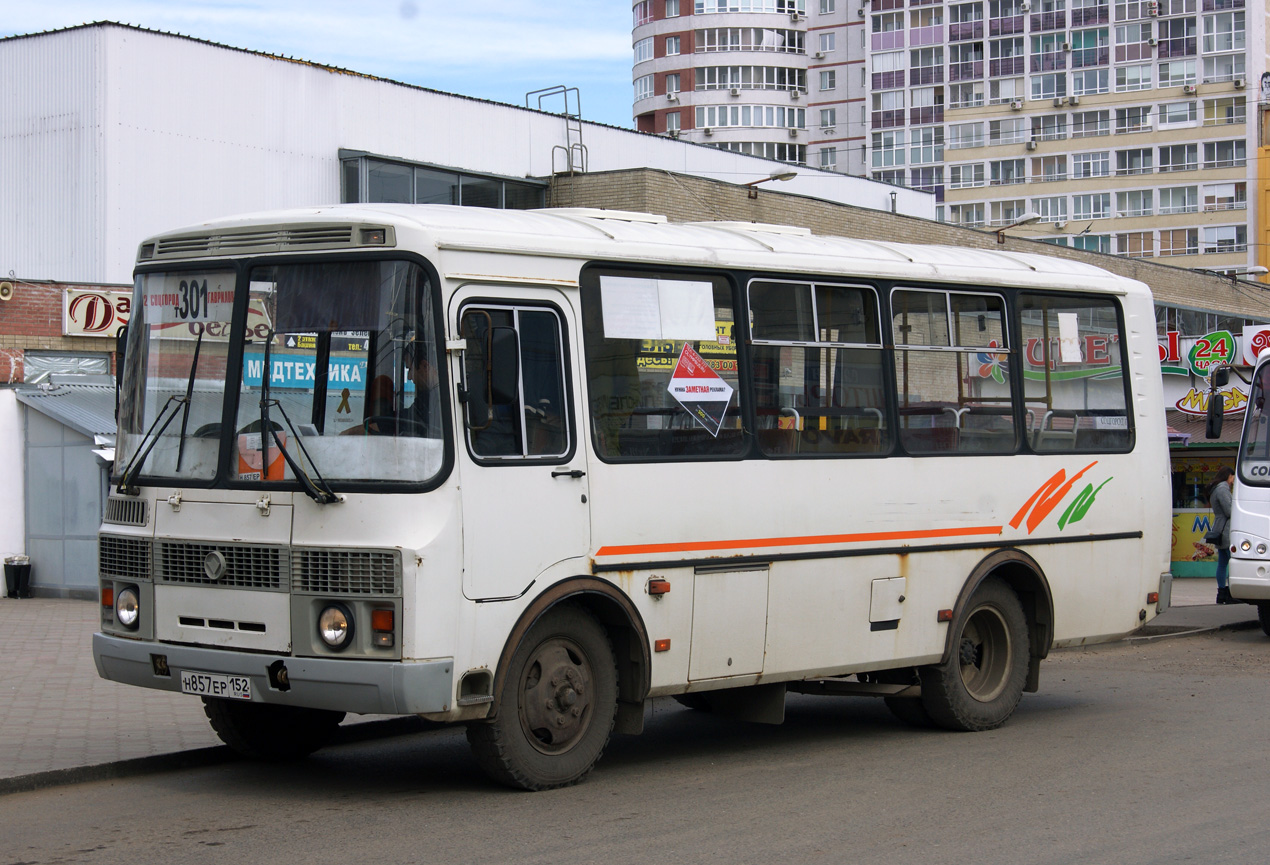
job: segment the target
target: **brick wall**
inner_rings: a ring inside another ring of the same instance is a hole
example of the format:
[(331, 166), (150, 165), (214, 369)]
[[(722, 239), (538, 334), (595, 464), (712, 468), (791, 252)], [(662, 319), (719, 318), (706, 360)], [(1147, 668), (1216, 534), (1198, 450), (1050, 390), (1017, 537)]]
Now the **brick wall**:
[(778, 181), (757, 188), (757, 197), (750, 200), (746, 187), (652, 169), (556, 176), (547, 194), (550, 207), (600, 207), (663, 214), (673, 222), (717, 220), (781, 224), (807, 227), (815, 233), (859, 239), (938, 244), (1031, 253), (1078, 260), (1148, 284), (1158, 302), (1270, 322), (1270, 293), (1264, 284), (1209, 275), (1144, 259), (1132, 259), (1056, 246), (1007, 235), (1005, 244), (998, 244), (995, 234), (907, 216), (780, 193)]
[(27, 350), (85, 353), (112, 353), (112, 369), (115, 344), (114, 338), (68, 337), (62, 335), (63, 296), (67, 289), (90, 289), (96, 286), (27, 282), (7, 279), (14, 284), (13, 297), (7, 301), (0, 301), (0, 384), (14, 384), (23, 382), (23, 355)]

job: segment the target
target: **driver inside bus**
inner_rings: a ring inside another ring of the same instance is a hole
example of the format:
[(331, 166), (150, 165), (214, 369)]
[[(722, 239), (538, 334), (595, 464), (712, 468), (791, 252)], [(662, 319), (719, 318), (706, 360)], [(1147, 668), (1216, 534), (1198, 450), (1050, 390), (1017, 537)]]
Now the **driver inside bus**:
[(439, 381), (437, 373), (429, 355), (425, 344), (412, 342), (406, 347), (405, 358), (408, 378), (414, 385), (414, 401), (396, 414), (392, 413), (390, 401), (384, 409), (384, 402), (368, 394), (369, 401), (366, 418), (362, 425), (353, 427), (341, 434), (352, 435), (389, 435), (423, 437), (438, 437), (439, 431), (433, 429), (432, 407)]

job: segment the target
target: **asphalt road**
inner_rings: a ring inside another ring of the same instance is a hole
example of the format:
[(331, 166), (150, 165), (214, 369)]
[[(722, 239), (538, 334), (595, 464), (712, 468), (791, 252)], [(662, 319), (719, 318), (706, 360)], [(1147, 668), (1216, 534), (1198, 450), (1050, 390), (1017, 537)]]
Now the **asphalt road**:
[(658, 700), (644, 736), (615, 738), (596, 771), (579, 787), (541, 793), (518, 793), (491, 786), (471, 760), (461, 729), (330, 748), (300, 764), (282, 767), (235, 763), (0, 797), (0, 863), (352, 863), (802, 863), (1263, 863), (1270, 844), (1269, 640), (1256, 630), (1054, 653), (1042, 668), (1041, 693), (1028, 695), (1003, 729), (974, 735), (914, 730), (893, 719), (880, 702), (862, 698), (790, 697), (786, 724), (777, 728), (728, 721)]

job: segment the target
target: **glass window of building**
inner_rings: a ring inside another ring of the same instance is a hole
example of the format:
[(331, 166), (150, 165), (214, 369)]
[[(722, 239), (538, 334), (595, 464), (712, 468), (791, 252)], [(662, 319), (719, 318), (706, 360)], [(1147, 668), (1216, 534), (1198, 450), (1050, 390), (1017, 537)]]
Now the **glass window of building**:
[(1116, 193), (1116, 216), (1121, 217), (1142, 217), (1152, 215), (1153, 190), (1148, 189), (1144, 190), (1129, 190)]
[(1235, 124), (1242, 124), (1246, 122), (1246, 104), (1245, 97), (1227, 97), (1205, 100), (1203, 107), (1204, 114), (1203, 125), (1208, 126)]
[(1068, 217), (1068, 201), (1066, 196), (1037, 197), (1032, 199), (1032, 210), (1040, 215), (1042, 222), (1066, 221)]
[(1159, 155), (1158, 169), (1160, 173), (1197, 170), (1198, 166), (1198, 145), (1194, 143), (1161, 146), (1158, 151)]
[(1027, 203), (1025, 199), (1011, 199), (991, 202), (989, 206), (990, 224), (994, 226), (1008, 225), (1017, 221), (1027, 212)]
[(1246, 181), (1241, 181), (1222, 183), (1208, 184), (1203, 187), (1203, 210), (1208, 211), (1239, 210), (1246, 209), (1247, 205)]
[(1136, 148), (1116, 151), (1116, 176), (1122, 176), (1152, 173), (1154, 152), (1152, 148)]
[(644, 62), (653, 58), (654, 42), (654, 37), (650, 37), (637, 41), (634, 45), (634, 63), (639, 63)]
[(680, 54), (681, 40), (679, 36), (668, 36), (665, 40), (665, 56), (671, 56)]
[(1077, 112), (1073, 113), (1071, 118), (1072, 138), (1083, 138), (1103, 136), (1111, 134), (1110, 114), (1109, 110), (1101, 109), (1102, 110)]
[(994, 186), (1019, 184), (1024, 183), (1026, 179), (1024, 159), (1008, 159), (989, 162), (990, 174), (990, 184)]
[(1159, 189), (1159, 198), (1160, 204), (1159, 213), (1163, 215), (1198, 212), (1198, 186), (1178, 186), (1176, 187), (1166, 187)]
[(1036, 182), (1058, 182), (1068, 179), (1068, 158), (1066, 154), (1035, 157), (1031, 159), (1031, 181)]
[(1207, 226), (1203, 227), (1202, 252), (1206, 254), (1211, 254), (1235, 252), (1244, 252), (1247, 248), (1247, 225), (1227, 225), (1225, 226)]
[(1242, 10), (1204, 16), (1204, 52), (1245, 51), (1245, 29), (1244, 24), (1245, 14)]
[(1091, 220), (1108, 218), (1112, 217), (1111, 206), (1111, 193), (1092, 193), (1090, 194), (1077, 194), (1072, 197), (1072, 218), (1076, 220)]
[(1159, 124), (1161, 128), (1169, 128), (1195, 125), (1197, 121), (1197, 110), (1195, 101), (1163, 103), (1159, 108)]
[(366, 154), (345, 152), (341, 153), (342, 201), (346, 203), (368, 202), (385, 203), (443, 204), (514, 209), (534, 209), (544, 207), (546, 183), (486, 176), (385, 159)]
[(1164, 257), (1199, 254), (1199, 233), (1197, 228), (1182, 228), (1180, 229), (1161, 229), (1159, 255)]
[(1073, 164), (1073, 178), (1081, 178), (1105, 177), (1110, 175), (1110, 151), (1097, 151), (1099, 152), (1080, 153), (1074, 154), (1072, 158)]
[(1152, 231), (1120, 233), (1115, 236), (1115, 254), (1133, 258), (1154, 257), (1154, 236)]
[(984, 163), (977, 163), (958, 164), (949, 166), (949, 185), (952, 189), (981, 187), (986, 184)]

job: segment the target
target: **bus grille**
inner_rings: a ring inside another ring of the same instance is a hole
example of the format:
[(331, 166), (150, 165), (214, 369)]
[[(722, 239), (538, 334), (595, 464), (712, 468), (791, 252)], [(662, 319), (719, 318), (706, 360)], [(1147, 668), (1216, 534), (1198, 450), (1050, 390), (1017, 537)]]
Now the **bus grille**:
[(107, 579), (149, 580), (151, 576), (151, 545), (148, 539), (99, 535), (99, 573), (102, 578)]
[(141, 527), (146, 525), (147, 519), (147, 503), (145, 499), (110, 496), (107, 500), (103, 522), (111, 524), (137, 526)]
[(293, 592), (366, 595), (399, 595), (401, 591), (401, 568), (399, 556), (392, 551), (296, 548), (293, 552), (291, 564), (291, 584)]
[[(287, 589), (282, 576), (286, 570), (286, 552), (285, 548), (213, 543), (202, 543), (175, 541), (163, 541), (158, 544), (157, 566), (159, 582), (172, 584), (205, 585), (278, 591)], [(224, 574), (213, 580), (205, 566), (209, 560), (216, 561), (212, 553), (219, 553), (225, 560)]]

